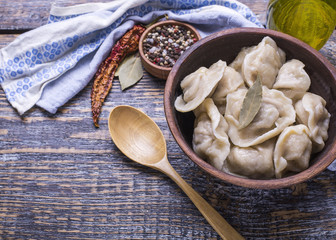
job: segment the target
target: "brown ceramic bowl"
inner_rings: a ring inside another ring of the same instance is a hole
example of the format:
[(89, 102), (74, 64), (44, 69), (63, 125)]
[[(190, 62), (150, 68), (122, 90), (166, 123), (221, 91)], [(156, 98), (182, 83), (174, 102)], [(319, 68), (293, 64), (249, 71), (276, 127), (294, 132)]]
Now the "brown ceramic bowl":
[[(166, 118), (170, 129), (177, 143), (190, 159), (194, 162), (202, 169), (213, 176), (230, 183), (244, 187), (264, 189), (270, 189), (287, 187), (291, 185), (306, 181), (323, 171), (336, 157), (336, 129), (334, 125), (336, 121), (336, 69), (320, 53), (304, 43), (288, 35), (268, 29), (240, 28), (222, 31), (202, 39), (194, 44), (187, 53), (180, 57), (172, 69), (167, 79), (164, 96), (164, 103)], [(181, 94), (180, 82), (187, 75), (193, 72), (202, 66), (208, 67), (213, 63), (221, 59), (228, 62), (228, 64), (232, 62), (242, 48), (258, 44), (264, 36), (270, 36), (277, 44), (281, 49), (285, 51), (287, 60), (294, 58), (301, 60), (305, 65), (306, 72), (310, 75), (311, 81), (311, 86), (309, 91), (317, 94), (323, 97), (327, 102), (326, 107), (331, 114), (330, 124), (328, 132), (329, 136), (326, 145), (322, 151), (312, 156), (309, 168), (301, 172), (291, 176), (279, 179), (261, 180), (257, 180), (238, 177), (218, 170), (199, 157), (193, 150), (191, 145), (194, 122), (194, 117), (193, 113), (181, 113), (176, 111), (174, 107), (174, 102), (177, 96)]]
[(194, 27), (190, 25), (185, 23), (172, 20), (168, 20), (166, 21), (162, 21), (152, 25), (147, 29), (146, 30), (142, 35), (139, 42), (139, 52), (142, 63), (146, 71), (150, 73), (152, 75), (158, 78), (163, 79), (167, 79), (168, 75), (172, 68), (170, 67), (165, 67), (159, 66), (153, 63), (148, 59), (145, 57), (143, 49), (143, 41), (152, 30), (159, 26), (167, 25), (172, 24), (182, 26), (188, 30), (190, 30), (192, 35), (193, 33), (195, 37), (198, 41), (201, 38), (198, 32)]

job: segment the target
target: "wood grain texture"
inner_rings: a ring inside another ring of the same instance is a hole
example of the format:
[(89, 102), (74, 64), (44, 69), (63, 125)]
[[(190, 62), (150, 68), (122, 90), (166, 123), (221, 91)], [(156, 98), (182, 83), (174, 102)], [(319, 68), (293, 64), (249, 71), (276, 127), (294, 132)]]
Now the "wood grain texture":
[[(49, 11), (53, 3), (56, 6), (69, 6), (79, 4), (87, 3), (89, 1), (83, 0), (56, 0), (52, 1), (40, 0), (31, 0), (27, 1), (23, 0), (12, 1), (4, 0), (0, 0), (0, 30), (4, 31), (8, 31), (19, 30), (24, 31), (38, 27), (46, 23), (48, 19), (49, 15)], [(265, 21), (266, 14), (267, 0), (260, 0), (252, 2), (249, 0), (243, 0), (239, 1), (250, 7), (252, 11), (256, 14), (261, 21)], [(92, 0), (89, 2), (109, 2), (109, 0)]]
[[(273, 190), (255, 190), (234, 186), (207, 175), (188, 159), (175, 142), (169, 130), (164, 116), (163, 101), (164, 81), (152, 77), (145, 72), (144, 78), (135, 86), (122, 92), (116, 79), (104, 105), (100, 120), (101, 127), (97, 129), (93, 126), (91, 118), (90, 99), (91, 83), (81, 92), (66, 104), (54, 116), (36, 108), (32, 109), (21, 118), (8, 103), (1, 88), (0, 93), (0, 239), (219, 239), (219, 237), (183, 192), (167, 177), (154, 170), (136, 164), (120, 153), (110, 138), (107, 127), (108, 114), (113, 107), (122, 104), (128, 104), (141, 109), (157, 123), (163, 132), (167, 143), (168, 157), (172, 165), (181, 176), (203, 197), (239, 232), (247, 239), (336, 239), (336, 173), (327, 170), (310, 181), (288, 188)], [(33, 1), (8, 1), (0, 0), (0, 29), (4, 32), (8, 30), (35, 28), (45, 23), (51, 3), (45, 0)], [(320, 52), (336, 67), (336, 32)], [(267, 0), (244, 0), (243, 2), (258, 14), (263, 14)], [(18, 35), (12, 34), (0, 34), (0, 47), (4, 47)], [(85, 2), (78, 0), (66, 1), (56, 0), (57, 5)], [(39, 17), (30, 19), (35, 14)]]
[(244, 239), (210, 204), (206, 201), (187, 183), (180, 176), (171, 165), (168, 160), (165, 138), (160, 129), (155, 122), (144, 113), (136, 108), (130, 106), (122, 105), (116, 107), (111, 110), (108, 121), (108, 126), (111, 137), (114, 143), (127, 157), (140, 164), (157, 170), (170, 177), (184, 192), (199, 210), (207, 221), (211, 225), (221, 238), (228, 240), (244, 240)]

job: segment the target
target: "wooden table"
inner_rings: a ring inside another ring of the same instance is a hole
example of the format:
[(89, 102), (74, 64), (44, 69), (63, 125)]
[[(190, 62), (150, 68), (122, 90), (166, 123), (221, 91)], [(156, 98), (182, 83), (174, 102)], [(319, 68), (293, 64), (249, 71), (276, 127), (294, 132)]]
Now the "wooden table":
[[(146, 73), (141, 82), (132, 88), (122, 92), (118, 81), (114, 81), (113, 87), (106, 100), (100, 120), (101, 127), (97, 129), (93, 126), (91, 118), (90, 99), (91, 84), (53, 115), (35, 107), (21, 118), (6, 100), (4, 92), (0, 90), (0, 239), (7, 239), (219, 239), (219, 237), (187, 197), (169, 178), (154, 170), (140, 166), (127, 158), (118, 150), (110, 138), (107, 126), (107, 117), (113, 107), (122, 104), (127, 104), (140, 108), (155, 120), (166, 137), (170, 161), (177, 171), (190, 184), (235, 228), (247, 239), (336, 239), (336, 173), (327, 170), (310, 181), (289, 188), (274, 190), (255, 190), (234, 186), (207, 175), (188, 159), (175, 142), (165, 121), (163, 103), (164, 81), (156, 79)], [(0, 47), (3, 47), (15, 39), (20, 33), (40, 26), (46, 23), (51, 4), (49, 0), (22, 0), (16, 1), (0, 0)], [(320, 52), (336, 67), (336, 32)], [(263, 20), (265, 15), (267, 0), (241, 0), (246, 4)], [(84, 0), (55, 0), (58, 5), (64, 6), (87, 2)]]

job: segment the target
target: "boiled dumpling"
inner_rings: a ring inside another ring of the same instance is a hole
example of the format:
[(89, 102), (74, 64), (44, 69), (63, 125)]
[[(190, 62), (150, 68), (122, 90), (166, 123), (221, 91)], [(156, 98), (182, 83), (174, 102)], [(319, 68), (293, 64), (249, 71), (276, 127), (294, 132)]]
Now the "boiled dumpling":
[(299, 172), (304, 170), (308, 168), (309, 164), (310, 157), (312, 149), (312, 143), (309, 136), (309, 129), (305, 125), (301, 124), (299, 125), (291, 126), (284, 129), (284, 131), (280, 135), (277, 140), (274, 152), (274, 160), (275, 172), (276, 178), (281, 178), (287, 172)]
[(310, 78), (304, 69), (304, 65), (300, 60), (292, 59), (284, 64), (280, 69), (275, 83), (274, 82), (273, 88), (281, 91), (288, 97), (295, 101), (301, 99), (304, 94), (309, 89), (311, 82)]
[(258, 46), (254, 46), (250, 47), (246, 47), (242, 48), (238, 55), (237, 56), (231, 64), (228, 65), (233, 68), (238, 72), (241, 74), (241, 70), (243, 62), (247, 54), (249, 53), (257, 47)]
[(236, 91), (227, 95), (227, 104), (225, 114), (225, 118), (229, 125), (228, 135), (233, 144), (240, 147), (247, 147), (259, 144), (278, 135), (285, 128), (295, 122), (295, 111), (291, 100), (285, 96), (282, 92), (273, 89), (269, 89), (263, 85), (262, 92), (262, 101), (261, 106), (257, 114), (251, 123), (246, 127), (242, 129), (239, 129), (239, 116), (243, 101), (247, 91), (246, 89), (239, 89)]
[(274, 176), (273, 152), (275, 143), (274, 138), (261, 144), (255, 146), (243, 148), (235, 146), (232, 147), (229, 155), (227, 160), (226, 167), (227, 171), (236, 174), (245, 176), (250, 178), (259, 179), (265, 179), (270, 178)]
[(215, 91), (211, 97), (216, 105), (219, 109), (220, 113), (224, 114), (225, 110), (226, 97), (228, 93), (233, 92), (240, 87), (244, 87), (244, 82), (240, 74), (233, 68), (228, 66), (225, 69), (223, 76), (219, 82), (215, 90)]
[(279, 48), (277, 46), (274, 40), (269, 37), (264, 37), (262, 41), (258, 44), (256, 48), (251, 51), (246, 55), (242, 64), (241, 70), (243, 77), (247, 84), (250, 88), (256, 80), (259, 75), (260, 79), (263, 85), (267, 86), (268, 88), (272, 88), (279, 70), (281, 66), (285, 63), (285, 53)]
[(313, 153), (318, 152), (322, 150), (328, 137), (328, 130), (330, 118), (330, 114), (325, 107), (326, 106), (326, 102), (323, 98), (318, 95), (308, 92), (302, 97), (302, 99), (295, 104), (295, 108), (298, 122), (304, 124), (309, 128), (310, 132), (310, 136), (313, 142)]
[(223, 75), (224, 71), (226, 67), (226, 62), (219, 60), (219, 61), (210, 66), (209, 69), (202, 67), (187, 76), (182, 80), (180, 85), (182, 89), (183, 93), (182, 95), (178, 96), (175, 102), (175, 107), (177, 111), (184, 112), (188, 112), (193, 110), (199, 106), (204, 100), (207, 97), (211, 94), (218, 83), (221, 79)]
[(213, 166), (219, 170), (222, 170), (225, 161), (230, 150), (230, 143), (227, 136), (226, 132), (228, 128), (228, 125), (223, 116), (219, 112), (212, 99), (208, 97), (198, 108), (196, 111), (197, 113), (192, 143), (194, 151), (202, 158), (206, 160)]

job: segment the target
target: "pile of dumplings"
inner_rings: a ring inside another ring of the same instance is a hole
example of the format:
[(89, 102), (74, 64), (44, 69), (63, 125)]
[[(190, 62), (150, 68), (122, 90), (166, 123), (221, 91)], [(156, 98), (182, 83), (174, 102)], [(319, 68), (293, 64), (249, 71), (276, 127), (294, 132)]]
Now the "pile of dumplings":
[[(287, 61), (284, 51), (278, 47), (273, 39), (267, 36), (258, 45), (242, 49), (233, 62), (229, 65), (224, 61), (220, 60), (212, 64), (209, 68), (203, 67), (185, 77), (180, 84), (183, 93), (175, 99), (175, 107), (177, 111), (184, 112), (194, 111), (195, 119), (192, 144), (195, 152), (217, 169), (234, 175), (256, 179), (280, 178), (308, 169), (311, 154), (322, 150), (328, 137), (328, 131), (330, 115), (326, 108), (326, 101), (318, 95), (308, 92), (311, 82), (310, 78), (304, 69), (304, 65), (301, 61), (294, 59)], [(258, 76), (262, 84), (262, 98), (260, 108), (251, 123), (242, 129), (239, 126), (239, 116), (246, 93), (256, 80)]]

